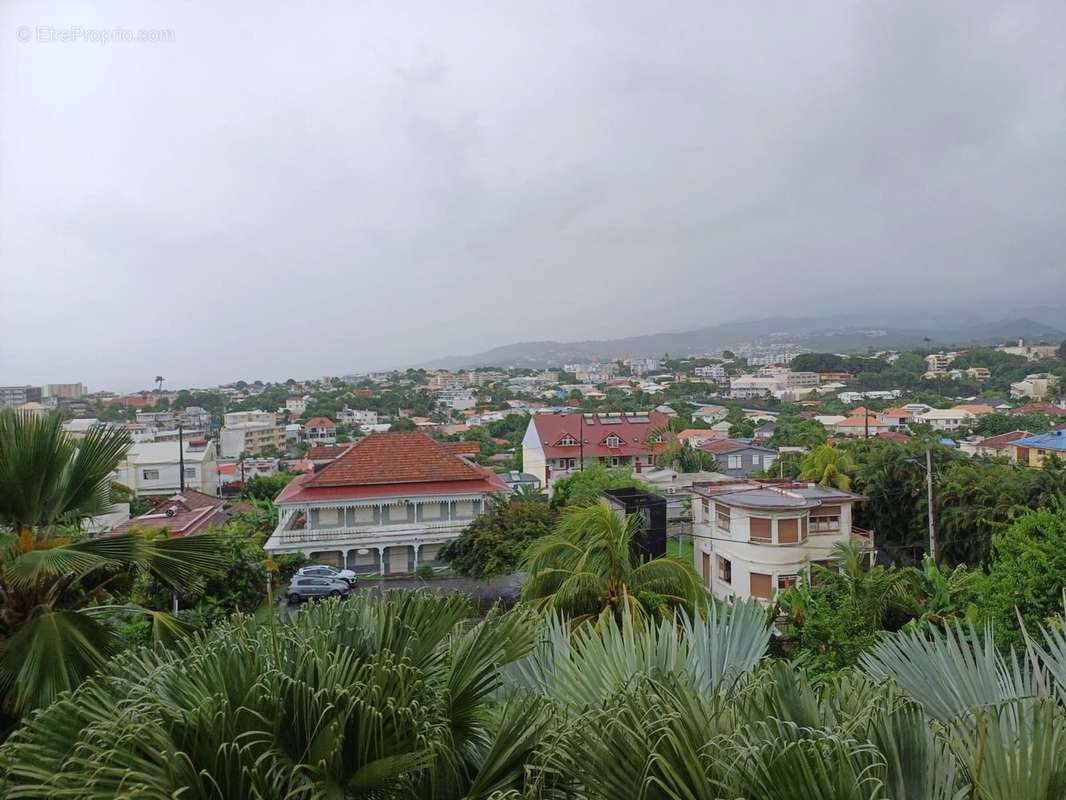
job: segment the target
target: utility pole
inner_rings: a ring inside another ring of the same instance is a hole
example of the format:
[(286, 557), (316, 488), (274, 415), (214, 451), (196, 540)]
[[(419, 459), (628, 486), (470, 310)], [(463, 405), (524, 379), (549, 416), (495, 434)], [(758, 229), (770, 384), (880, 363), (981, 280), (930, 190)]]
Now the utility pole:
[(583, 473), (584, 464), (583, 459), (583, 445), (584, 441), (583, 426), (584, 414), (579, 407), (579, 447), (580, 469)]
[(929, 546), (929, 554), (935, 563), (937, 563), (938, 556), (936, 548), (936, 543), (934, 521), (933, 496), (933, 479), (931, 455), (931, 447), (927, 446), (926, 451), (927, 495), (927, 507)]
[(183, 434), (183, 425), (179, 423), (178, 428), (179, 458), (179, 481), (180, 491), (182, 495), (185, 491), (185, 474), (184, 457)]

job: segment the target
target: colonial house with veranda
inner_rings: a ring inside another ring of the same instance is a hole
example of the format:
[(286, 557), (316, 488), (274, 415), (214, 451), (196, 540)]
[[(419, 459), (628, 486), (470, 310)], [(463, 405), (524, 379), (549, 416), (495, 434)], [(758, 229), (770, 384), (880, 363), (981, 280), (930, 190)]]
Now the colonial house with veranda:
[(300, 552), (321, 563), (347, 567), (359, 573), (389, 575), (413, 572), (419, 564), (428, 562), (437, 567), (440, 546), (454, 538), (483, 511), (491, 497), (508, 493), (510, 488), (494, 473), (475, 465), (443, 443), (437, 442), (424, 433), (387, 432), (370, 434), (319, 471), (295, 478), (275, 499), (280, 521), (264, 547), (272, 555)]

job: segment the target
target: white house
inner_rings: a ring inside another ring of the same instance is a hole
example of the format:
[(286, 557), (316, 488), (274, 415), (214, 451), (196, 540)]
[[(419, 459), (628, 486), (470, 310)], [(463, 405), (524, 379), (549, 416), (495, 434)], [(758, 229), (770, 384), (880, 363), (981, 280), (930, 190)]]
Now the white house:
[(321, 416), (310, 418), (304, 425), (303, 432), (303, 439), (313, 445), (335, 444), (337, 439), (336, 425), (332, 420), (327, 417)]
[(852, 524), (852, 506), (863, 499), (860, 495), (814, 484), (784, 483), (777, 484), (737, 480), (692, 487), (693, 505), (694, 567), (705, 585), (716, 598), (756, 598), (768, 602), (777, 591), (810, 579), (811, 565), (818, 564), (828, 567), (835, 563), (831, 550), (839, 542), (855, 542), (872, 555), (874, 545), (872, 532), (855, 529)]
[(184, 462), (185, 487), (210, 495), (218, 495), (217, 465), (214, 443), (204, 439), (185, 439), (183, 454), (177, 441), (134, 443), (116, 470), (116, 481), (128, 487), (138, 496), (153, 495), (172, 495), (182, 490), (180, 464)]
[(370, 410), (352, 409), (345, 406), (337, 415), (337, 422), (341, 424), (356, 425), (362, 428), (378, 425), (379, 421), (378, 412)]
[(476, 466), (423, 433), (372, 433), (319, 471), (297, 477), (278, 495), (279, 524), (263, 548), (273, 555), (300, 551), (312, 559), (367, 574), (397, 574), (413, 572), (420, 563), (438, 564), (441, 545), (454, 538), (483, 511), (490, 497), (508, 494), (510, 487), (493, 472)]
[(929, 424), (934, 430), (943, 431), (955, 430), (975, 418), (974, 414), (965, 409), (932, 409), (915, 417), (915, 422)]

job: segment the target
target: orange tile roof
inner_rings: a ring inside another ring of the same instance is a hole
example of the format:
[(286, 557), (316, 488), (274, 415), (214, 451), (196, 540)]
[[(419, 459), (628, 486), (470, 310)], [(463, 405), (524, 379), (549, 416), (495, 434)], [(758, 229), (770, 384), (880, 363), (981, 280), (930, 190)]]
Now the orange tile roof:
[(481, 451), (480, 443), (475, 441), (461, 441), (459, 442), (442, 442), (441, 444), (450, 452), (456, 455), (478, 455)]
[(321, 416), (316, 416), (308, 420), (304, 425), (307, 428), (332, 428), (336, 427), (336, 423), (327, 417)]
[(441, 443), (420, 432), (384, 432), (370, 434), (306, 482), (308, 488), (379, 485), (384, 484), (476, 480), (484, 480), (484, 472), (455, 455)]

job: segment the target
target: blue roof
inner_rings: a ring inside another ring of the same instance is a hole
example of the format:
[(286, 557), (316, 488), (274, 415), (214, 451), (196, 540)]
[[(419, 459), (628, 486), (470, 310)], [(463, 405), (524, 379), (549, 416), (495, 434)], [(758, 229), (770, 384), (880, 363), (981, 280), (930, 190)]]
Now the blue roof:
[(1061, 429), (1016, 440), (1010, 444), (1017, 446), (1034, 447), (1039, 449), (1052, 450), (1066, 452), (1066, 431)]

